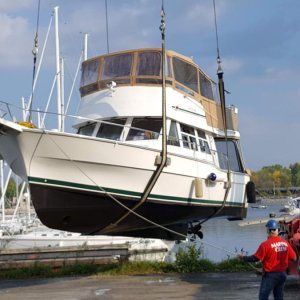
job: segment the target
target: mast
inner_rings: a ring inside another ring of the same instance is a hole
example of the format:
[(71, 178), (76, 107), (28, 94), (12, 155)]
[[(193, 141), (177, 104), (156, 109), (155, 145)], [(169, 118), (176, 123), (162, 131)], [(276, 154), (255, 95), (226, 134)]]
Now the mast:
[(84, 61), (87, 60), (88, 54), (88, 35), (86, 32), (84, 35), (84, 42), (83, 55), (84, 53), (83, 57)]
[(64, 127), (65, 116), (64, 118), (65, 110), (65, 104), (64, 87), (64, 58), (62, 57), (60, 57), (60, 69), (61, 67), (60, 74), (61, 88), (60, 95), (61, 93), (61, 112), (60, 116), (61, 122), (61, 130), (59, 131), (64, 131)]
[(58, 129), (59, 131), (63, 131), (63, 127), (62, 116), (63, 112), (62, 110), (63, 106), (62, 101), (62, 84), (61, 79), (62, 81), (61, 72), (60, 51), (59, 37), (58, 16), (58, 6), (54, 7), (55, 30), (55, 45), (56, 59), (56, 63), (57, 91), (57, 103), (58, 123)]
[(3, 193), (4, 183), (4, 176), (3, 178), (4, 174), (4, 170), (3, 172), (4, 165), (3, 160), (0, 160), (0, 172), (1, 188), (1, 197)]

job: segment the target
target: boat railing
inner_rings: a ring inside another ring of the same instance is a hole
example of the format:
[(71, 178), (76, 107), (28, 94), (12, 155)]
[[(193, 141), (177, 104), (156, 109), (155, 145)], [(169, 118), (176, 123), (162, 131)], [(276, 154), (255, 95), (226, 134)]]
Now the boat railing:
[[(64, 132), (68, 133), (77, 134), (121, 142), (135, 144), (158, 149), (161, 145), (162, 134), (155, 131), (126, 124), (120, 124), (111, 120), (100, 120), (69, 114), (67, 115), (63, 115), (65, 122), (65, 128)], [(219, 153), (207, 145), (203, 146), (198, 140), (188, 140), (180, 136), (176, 137), (169, 135), (167, 137), (167, 144), (170, 146), (174, 146), (185, 149), (185, 153), (189, 150), (193, 151), (193, 155), (196, 157), (198, 156), (203, 158), (208, 161), (213, 161), (217, 164), (217, 156), (223, 156), (223, 161), (227, 161), (226, 155), (223, 153)], [(54, 112), (47, 112), (39, 110), (31, 110), (31, 123), (33, 123), (35, 128), (36, 128), (54, 131), (58, 131), (56, 121), (58, 114)], [(17, 120), (22, 120), (22, 116), (25, 115), (24, 109), (15, 105), (2, 101), (0, 101), (0, 117), (5, 116), (6, 119), (9, 115), (11, 121), (20, 123), (22, 125), (26, 126), (26, 120), (19, 122)], [(113, 132), (104, 134), (99, 133), (101, 124), (105, 124), (113, 128), (118, 128), (117, 133)], [(86, 124), (87, 130), (80, 130), (80, 128), (84, 128), (84, 126), (76, 128), (73, 127), (75, 119), (77, 123), (79, 120), (81, 124)]]
[[(25, 123), (30, 123), (34, 125), (32, 126), (38, 128), (47, 129), (51, 128), (53, 129), (57, 128), (57, 118), (63, 118), (65, 122), (65, 127), (68, 132), (72, 130), (72, 126), (73, 124), (74, 118), (82, 118), (74, 115), (66, 115), (56, 113), (58, 112), (44, 111), (38, 108), (39, 109), (31, 109), (29, 112), (29, 109), (23, 108), (15, 104), (0, 100), (0, 118), (10, 121), (19, 123), (25, 126)], [(89, 121), (87, 118), (87, 122)]]

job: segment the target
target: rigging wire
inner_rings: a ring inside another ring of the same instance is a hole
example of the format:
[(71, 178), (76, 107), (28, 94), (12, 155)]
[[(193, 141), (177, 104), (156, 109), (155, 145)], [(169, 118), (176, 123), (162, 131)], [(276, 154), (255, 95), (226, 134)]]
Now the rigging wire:
[(107, 0), (105, 0), (105, 7), (106, 23), (106, 35), (107, 49), (107, 53), (109, 53), (110, 52), (109, 47), (109, 35), (108, 20), (108, 11), (107, 4)]
[(231, 187), (231, 181), (229, 153), (228, 141), (227, 128), (226, 106), (225, 99), (225, 92), (224, 81), (223, 77), (224, 73), (221, 66), (221, 62), (219, 46), (218, 28), (217, 23), (216, 11), (215, 0), (213, 0), (214, 13), (215, 27), (216, 36), (217, 54), (217, 66), (218, 64), (217, 73), (219, 81), (218, 85), (219, 87), (219, 92), (221, 105), (224, 134), (226, 147), (227, 165), (227, 176), (228, 180), (226, 190), (225, 199), (223, 204), (221, 208), (224, 207), (227, 196)]
[(37, 20), (36, 27), (36, 32), (34, 40), (34, 46), (32, 50), (33, 58), (33, 66), (32, 85), (32, 95), (29, 108), (29, 112), (28, 121), (30, 122), (32, 118), (31, 112), (32, 108), (33, 99), (34, 83), (36, 74), (36, 64), (38, 52), (38, 35), (39, 27), (40, 9), (40, 0), (38, 0)]
[[(45, 52), (46, 46), (48, 42), (49, 34), (52, 26), (53, 18), (53, 14), (50, 19), (44, 43), (41, 53), (40, 57), (39, 58), (39, 63), (36, 72), (33, 85), (33, 89), (29, 98), (29, 104), (33, 103), (32, 102), (33, 92), (34, 92), (37, 81), (37, 79), (39, 75)], [(31, 107), (31, 110), (25, 109), (25, 119), (26, 119), (28, 114), (34, 112), (34, 111)]]
[[(215, 0), (213, 0), (214, 13), (215, 29), (216, 34), (217, 56), (217, 62), (218, 66), (217, 73), (219, 80), (219, 89), (221, 106), (224, 132), (226, 146), (227, 164), (227, 184), (223, 202), (220, 208), (211, 215), (199, 223), (199, 225), (201, 225), (205, 222), (209, 220), (211, 218), (219, 214), (219, 213), (225, 206), (226, 202), (231, 186), (231, 174), (230, 170), (229, 151), (228, 145), (227, 124), (226, 112), (225, 97), (225, 92), (223, 76), (223, 71), (221, 67), (221, 62), (219, 46), (218, 30), (217, 23), (216, 13)], [(247, 264), (254, 270), (260, 273), (260, 269), (256, 268), (253, 264), (249, 263)], [(223, 248), (221, 249), (223, 251), (228, 253), (235, 254), (231, 251), (229, 251)]]
[(215, 0), (213, 0), (214, 15), (215, 31), (216, 37), (217, 53), (217, 59), (220, 60), (219, 42), (218, 33), (217, 20), (216, 15), (216, 11)]
[(159, 28), (161, 32), (162, 40), (162, 100), (162, 117), (163, 121), (162, 147), (161, 155), (156, 157), (155, 164), (158, 166), (150, 178), (139, 201), (131, 210), (126, 212), (126, 213), (111, 224), (107, 226), (104, 230), (109, 229), (115, 227), (147, 201), (147, 199), (155, 185), (168, 161), (167, 158), (167, 148), (166, 125), (166, 92), (165, 69), (165, 27), (166, 29), (165, 22), (165, 13), (163, 5), (163, 0), (162, 1), (162, 6), (160, 16), (161, 14), (161, 24)]
[(223, 77), (223, 71), (221, 67), (221, 62), (219, 46), (219, 41), (217, 21), (216, 11), (215, 0), (213, 0), (214, 21), (215, 27), (216, 40), (217, 50), (217, 66), (218, 64), (217, 73), (219, 81), (218, 85), (219, 87), (219, 93), (221, 105), (221, 109), (222, 117), (224, 132), (226, 148), (227, 164), (227, 184), (225, 193), (223, 201), (221, 206), (209, 216), (200, 222), (199, 221), (199, 225), (201, 225), (213, 217), (218, 215), (223, 209), (225, 206), (228, 195), (231, 188), (231, 174), (230, 170), (229, 151), (228, 145), (227, 126), (226, 110), (225, 99), (225, 91)]

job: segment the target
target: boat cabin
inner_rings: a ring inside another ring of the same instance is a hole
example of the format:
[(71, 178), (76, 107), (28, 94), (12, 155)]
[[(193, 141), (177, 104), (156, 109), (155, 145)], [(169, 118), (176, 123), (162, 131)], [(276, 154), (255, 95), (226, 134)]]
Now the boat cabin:
[[(172, 152), (205, 160), (212, 163), (217, 163), (221, 169), (228, 170), (228, 160), (226, 156), (227, 150), (227, 146), (230, 160), (230, 170), (238, 172), (243, 172), (244, 168), (241, 155), (241, 151), (239, 141), (235, 139), (228, 139), (227, 141), (223, 138), (213, 138), (201, 129), (177, 122), (173, 120), (167, 120), (168, 128), (167, 145), (172, 147)], [(99, 120), (78, 128), (78, 134), (111, 140), (118, 142), (125, 142), (135, 144), (141, 146), (160, 149), (161, 145), (162, 118), (145, 117), (141, 118), (135, 117), (127, 118), (115, 118), (108, 120)]]
[[(82, 71), (80, 91), (82, 98), (99, 90), (110, 89), (112, 82), (118, 86), (161, 86), (162, 82), (161, 74), (162, 70), (162, 58), (161, 49), (151, 48), (143, 49), (131, 50), (108, 54), (96, 57), (83, 62), (82, 67)], [(221, 114), (221, 108), (218, 102), (218, 95), (216, 83), (212, 80), (189, 58), (172, 51), (166, 51), (166, 68), (165, 72), (166, 78), (166, 86), (174, 89), (194, 99), (202, 104), (207, 114), (207, 125), (216, 128), (223, 129), (223, 124)], [(228, 129), (237, 130), (237, 110), (232, 107), (226, 109), (227, 117)]]

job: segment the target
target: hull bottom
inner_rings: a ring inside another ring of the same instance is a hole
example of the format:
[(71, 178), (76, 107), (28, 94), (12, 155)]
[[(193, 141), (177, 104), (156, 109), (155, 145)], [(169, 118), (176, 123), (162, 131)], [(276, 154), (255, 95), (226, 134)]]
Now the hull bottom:
[[(81, 233), (85, 235), (102, 235), (125, 236), (147, 238), (155, 238), (171, 240), (183, 239), (183, 236), (172, 233), (162, 228), (149, 223), (146, 219), (186, 236), (189, 222), (195, 222), (213, 215), (219, 208), (219, 206), (202, 206), (146, 202), (135, 211), (145, 219), (143, 219), (131, 213), (119, 223), (116, 226), (112, 225), (129, 211), (120, 204), (132, 209), (138, 202), (136, 199), (124, 198), (116, 198), (121, 203), (118, 203), (106, 194), (102, 194), (90, 192), (66, 189), (59, 187), (31, 184), (30, 188), (32, 201), (38, 216), (42, 223), (48, 227), (60, 230)], [(246, 208), (241, 207), (225, 206), (217, 216), (227, 216), (235, 218), (244, 218), (246, 215)]]

